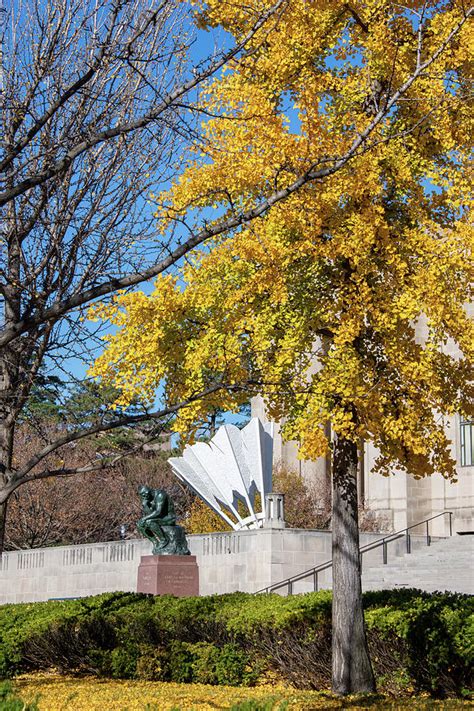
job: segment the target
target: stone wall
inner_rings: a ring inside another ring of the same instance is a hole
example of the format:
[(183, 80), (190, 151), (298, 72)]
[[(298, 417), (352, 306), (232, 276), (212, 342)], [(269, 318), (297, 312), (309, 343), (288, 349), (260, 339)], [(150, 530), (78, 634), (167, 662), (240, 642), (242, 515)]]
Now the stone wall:
[[(0, 603), (37, 601), (50, 599), (80, 597), (115, 591), (135, 591), (140, 557), (151, 553), (149, 541), (136, 540), (7, 552), (0, 559)], [(262, 529), (237, 532), (188, 536), (190, 550), (197, 558), (200, 574), (200, 595), (238, 591), (254, 592), (327, 561), (331, 558), (331, 534), (326, 531), (287, 529)], [(364, 569), (381, 565), (382, 549), (378, 548), (364, 556)], [(390, 544), (389, 558), (403, 551), (404, 541), (401, 539)], [(319, 588), (331, 588), (331, 571), (319, 575)], [(293, 592), (305, 592), (313, 589), (311, 579), (295, 584)], [(378, 538), (379, 533), (361, 535), (361, 546)], [(414, 549), (424, 542), (415, 538), (412, 545)]]

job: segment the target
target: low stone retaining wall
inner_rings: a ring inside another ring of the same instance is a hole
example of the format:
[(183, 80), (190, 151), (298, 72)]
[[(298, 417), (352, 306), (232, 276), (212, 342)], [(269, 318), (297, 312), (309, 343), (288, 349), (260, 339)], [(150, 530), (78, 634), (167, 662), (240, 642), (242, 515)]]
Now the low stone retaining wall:
[[(151, 546), (147, 540), (132, 539), (123, 541), (5, 552), (0, 559), (0, 603), (37, 601), (58, 598), (80, 597), (115, 591), (135, 591), (140, 557), (151, 553)], [(331, 533), (326, 531), (291, 529), (261, 529), (237, 532), (187, 536), (191, 553), (197, 556), (200, 578), (200, 594), (205, 595), (237, 591), (254, 592), (331, 559)], [(382, 548), (364, 554), (364, 568), (377, 567), (382, 563)], [(389, 559), (404, 551), (404, 542), (402, 538), (389, 544)], [(319, 574), (319, 588), (331, 588), (331, 570)], [(312, 590), (312, 580), (296, 583), (293, 592), (306, 592)], [(361, 546), (381, 537), (380, 533), (361, 534)], [(412, 549), (422, 544), (422, 537), (412, 537)]]

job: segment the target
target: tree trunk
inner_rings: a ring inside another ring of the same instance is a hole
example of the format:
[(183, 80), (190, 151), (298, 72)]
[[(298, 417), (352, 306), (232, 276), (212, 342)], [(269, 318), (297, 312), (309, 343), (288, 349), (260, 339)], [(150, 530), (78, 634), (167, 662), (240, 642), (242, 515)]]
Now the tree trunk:
[[(10, 474), (12, 458), (13, 438), (13, 427), (6, 424), (7, 419), (8, 405), (7, 399), (9, 394), (5, 386), (6, 379), (2, 378), (0, 373), (0, 557), (4, 549), (7, 502), (9, 494)], [(0, 368), (1, 366), (1, 357), (0, 359)]]
[(3, 502), (5, 503), (0, 503), (0, 558), (2, 554), (4, 549), (5, 532), (7, 507), (7, 502)]
[[(12, 474), (11, 469), (12, 463), (14, 432), (15, 424), (11, 417), (10, 408), (13, 397), (12, 381), (11, 374), (8, 364), (9, 349), (3, 349), (6, 354), (0, 352), (0, 557), (4, 549), (5, 526), (6, 520), (7, 499), (11, 491), (10, 487)], [(9, 363), (14, 362), (14, 358), (12, 356)]]
[(362, 603), (361, 572), (359, 553), (358, 511), (357, 498), (357, 472), (358, 458), (357, 445), (334, 434), (333, 469), (332, 538), (333, 576), (332, 632), (332, 686), (334, 693), (341, 694), (375, 691), (375, 682), (367, 645)]

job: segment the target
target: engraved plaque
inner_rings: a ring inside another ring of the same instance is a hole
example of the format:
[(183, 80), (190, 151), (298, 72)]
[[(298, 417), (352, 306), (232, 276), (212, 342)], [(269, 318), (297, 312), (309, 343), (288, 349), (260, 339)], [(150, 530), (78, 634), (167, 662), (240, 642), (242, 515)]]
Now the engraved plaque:
[(195, 556), (155, 556), (142, 556), (138, 571), (137, 592), (147, 593), (157, 595), (173, 595), (178, 597), (199, 595), (199, 573)]

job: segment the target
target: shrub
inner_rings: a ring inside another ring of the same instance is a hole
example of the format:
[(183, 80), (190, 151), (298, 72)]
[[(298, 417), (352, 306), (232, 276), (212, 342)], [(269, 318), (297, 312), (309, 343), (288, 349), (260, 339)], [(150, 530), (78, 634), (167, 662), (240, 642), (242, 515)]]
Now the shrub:
[(233, 686), (248, 685), (255, 683), (258, 677), (258, 666), (254, 669), (251, 667), (249, 658), (245, 652), (234, 644), (226, 644), (221, 650), (216, 663), (216, 673), (217, 683), (220, 684)]
[(217, 646), (208, 642), (201, 642), (193, 645), (193, 653), (194, 659), (192, 665), (192, 675), (194, 683), (213, 684), (220, 683), (217, 671), (221, 652)]
[(190, 534), (197, 534), (215, 532), (223, 532), (232, 530), (230, 526), (204, 502), (200, 499), (196, 498), (191, 505), (189, 511), (188, 515), (184, 521), (186, 532)]
[(328, 529), (331, 517), (331, 496), (330, 487), (325, 479), (319, 478), (310, 482), (303, 477), (297, 472), (280, 464), (276, 468), (273, 478), (273, 490), (283, 493), (285, 497), (285, 517), (287, 524), (290, 528), (319, 529)]
[(279, 677), (284, 679), (299, 689), (321, 689), (328, 688), (331, 683), (331, 637), (330, 622), (327, 620), (316, 628), (308, 626), (302, 623), (275, 631), (264, 628), (255, 641), (255, 645), (267, 661), (268, 665)]
[(192, 645), (175, 639), (170, 645), (169, 660), (171, 681), (182, 683), (191, 682), (193, 677), (193, 666), (194, 656), (192, 650)]
[(136, 678), (137, 662), (140, 656), (140, 652), (137, 644), (126, 644), (128, 645), (118, 647), (112, 650), (110, 657), (111, 676), (114, 678), (123, 678), (127, 679)]
[(169, 677), (169, 661), (166, 649), (150, 645), (143, 645), (140, 649), (140, 656), (137, 661), (136, 666), (136, 678), (151, 681), (166, 681)]
[(17, 673), (34, 669), (44, 669), (53, 666), (65, 671), (76, 669), (80, 671), (88, 671), (89, 660), (86, 655), (91, 647), (101, 648), (112, 648), (115, 644), (115, 635), (113, 626), (107, 623), (108, 617), (117, 609), (129, 603), (132, 599), (136, 602), (141, 600), (146, 596), (121, 592), (107, 594), (76, 600), (54, 601), (0, 606), (0, 677), (6, 678), (13, 676)]
[[(284, 598), (277, 595), (251, 595), (242, 593), (196, 598), (156, 597), (127, 593), (115, 593), (81, 600), (0, 607), (0, 674), (11, 676), (20, 672), (53, 667), (72, 674), (90, 673), (118, 678), (134, 678), (215, 684), (250, 685), (269, 672), (299, 688), (323, 689), (330, 685), (331, 631), (331, 594), (326, 591)], [(473, 657), (472, 638), (474, 619), (474, 599), (465, 595), (424, 593), (415, 589), (366, 593), (364, 597), (369, 642), (375, 671), (380, 688), (395, 692), (406, 690), (427, 691), (437, 696), (463, 694), (470, 688)]]
[[(449, 593), (431, 595), (414, 590), (405, 591), (405, 601), (395, 607), (393, 596), (390, 604), (366, 611), (366, 619), (370, 637), (377, 640), (379, 649), (383, 649), (383, 645), (392, 647), (394, 639), (398, 642), (398, 655), (391, 649), (390, 657), (398, 659), (398, 667), (396, 671), (403, 681), (408, 677), (415, 691), (427, 691), (437, 696), (453, 693), (461, 693), (472, 686), (474, 607), (474, 598), (467, 596)], [(383, 655), (387, 658), (387, 649)]]
[(0, 683), (0, 709), (3, 711), (40, 711), (37, 703), (37, 699), (29, 703), (25, 702), (13, 692), (11, 684), (7, 682)]

